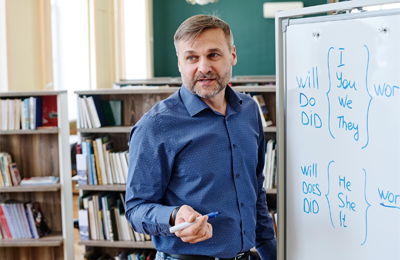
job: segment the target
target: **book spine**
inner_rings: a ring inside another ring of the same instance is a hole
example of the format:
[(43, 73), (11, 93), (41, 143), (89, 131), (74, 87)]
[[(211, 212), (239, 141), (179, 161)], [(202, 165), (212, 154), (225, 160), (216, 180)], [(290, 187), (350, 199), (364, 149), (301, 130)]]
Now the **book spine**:
[(89, 228), (88, 211), (85, 209), (80, 209), (78, 213), (79, 219), (79, 229), (80, 239), (83, 240), (89, 240)]
[(3, 208), (1, 204), (0, 207), (0, 218), (2, 231), (5, 238), (7, 238), (11, 239), (12, 237), (9, 226), (8, 225), (5, 215), (3, 211)]
[(102, 174), (100, 166), (98, 151), (97, 146), (96, 140), (95, 140), (91, 143), (93, 144), (94, 158), (96, 169), (97, 176), (98, 180), (98, 184), (101, 185), (103, 184), (102, 179)]
[(5, 216), (6, 221), (10, 231), (12, 238), (17, 238), (16, 229), (15, 231), (14, 225), (12, 219), (11, 212), (9, 212), (9, 207), (8, 209), (7, 204), (3, 204), (1, 205)]
[(43, 115), (42, 111), (43, 107), (43, 101), (42, 97), (36, 97), (35, 112), (36, 116), (35, 117), (35, 129), (36, 129), (41, 126), (42, 126), (43, 121), (42, 119)]
[(30, 97), (29, 100), (29, 107), (30, 129), (32, 130), (36, 129), (35, 119), (36, 113), (35, 108), (36, 110), (36, 99), (34, 97)]
[(24, 99), (24, 107), (25, 117), (25, 121), (26, 129), (31, 129), (30, 126), (30, 112), (29, 103), (29, 99)]
[(104, 156), (102, 145), (102, 139), (100, 138), (95, 139), (96, 142), (98, 155), (100, 167), (101, 171), (100, 169), (102, 179), (102, 183), (105, 185), (109, 184), (108, 183), (107, 178), (107, 174), (105, 165)]
[(32, 209), (32, 205), (31, 203), (27, 203), (26, 205), (26, 209), (28, 213), (28, 217), (30, 222), (30, 225), (33, 237), (37, 239), (39, 238), (39, 234), (38, 234), (35, 221), (33, 215)]
[(87, 142), (85, 142), (87, 149), (87, 155), (88, 169), (89, 179), (89, 183), (90, 185), (94, 185), (94, 178), (92, 166), (91, 148), (91, 145), (89, 141)]
[(86, 185), (88, 184), (87, 175), (87, 156), (84, 154), (77, 154), (76, 157), (76, 163), (78, 179), (78, 185)]
[(26, 125), (26, 119), (25, 104), (25, 100), (22, 100), (21, 105), (21, 125), (23, 130), (27, 130)]
[(96, 167), (95, 163), (95, 159), (94, 154), (91, 154), (91, 163), (92, 169), (93, 179), (94, 185), (98, 185), (98, 179)]

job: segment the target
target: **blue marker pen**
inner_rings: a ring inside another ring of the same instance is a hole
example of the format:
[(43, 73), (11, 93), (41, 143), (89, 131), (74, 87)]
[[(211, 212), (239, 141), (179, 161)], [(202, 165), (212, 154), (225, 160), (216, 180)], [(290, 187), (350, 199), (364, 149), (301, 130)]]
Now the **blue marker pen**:
[[(174, 233), (190, 226), (196, 223), (202, 216), (198, 217), (197, 217), (195, 221), (191, 223), (185, 222), (174, 226), (169, 229), (170, 231), (170, 233)], [(207, 215), (209, 220), (215, 217), (221, 213), (219, 212), (213, 212), (211, 213), (205, 215)]]

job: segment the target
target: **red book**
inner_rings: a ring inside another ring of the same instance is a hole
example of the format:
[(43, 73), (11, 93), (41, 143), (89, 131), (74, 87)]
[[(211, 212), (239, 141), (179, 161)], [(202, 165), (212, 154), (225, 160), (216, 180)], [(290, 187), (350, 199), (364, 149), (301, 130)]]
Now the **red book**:
[(13, 185), (16, 186), (20, 184), (21, 180), (20, 174), (17, 167), (16, 163), (13, 163), (9, 165), (11, 177), (12, 177)]
[(76, 144), (76, 154), (82, 154), (81, 144), (80, 146), (80, 144)]
[(1, 204), (0, 207), (0, 225), (2, 233), (5, 237), (11, 239), (12, 237), (12, 236), (7, 223), (6, 218), (3, 211)]
[(57, 127), (58, 125), (57, 103), (57, 96), (53, 95), (55, 96), (43, 96), (42, 99), (42, 126), (47, 127)]

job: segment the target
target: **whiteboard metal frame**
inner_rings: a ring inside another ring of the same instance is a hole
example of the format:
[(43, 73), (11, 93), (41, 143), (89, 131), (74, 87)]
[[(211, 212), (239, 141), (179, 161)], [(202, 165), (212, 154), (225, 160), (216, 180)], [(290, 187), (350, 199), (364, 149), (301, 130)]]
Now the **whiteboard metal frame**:
[[(387, 4), (396, 3), (400, 3), (400, 0), (359, 0), (309, 7), (279, 12), (276, 13), (275, 20), (276, 61), (276, 86), (277, 140), (277, 150), (278, 184), (277, 191), (278, 189), (278, 203), (277, 207), (278, 211), (278, 220), (279, 226), (277, 234), (278, 244), (278, 260), (286, 260), (286, 211), (285, 207), (286, 203), (286, 170), (285, 166), (286, 158), (286, 66), (286, 40), (285, 27), (289, 24), (296, 24), (317, 22), (342, 20), (347, 19), (354, 19), (364, 17), (391, 15), (391, 14), (398, 13), (399, 9), (389, 9), (377, 11), (370, 11), (348, 14), (347, 13), (334, 15), (329, 13), (334, 12), (351, 10), (356, 8)], [(326, 12), (327, 16), (289, 20), (292, 18), (307, 15), (321, 14)]]

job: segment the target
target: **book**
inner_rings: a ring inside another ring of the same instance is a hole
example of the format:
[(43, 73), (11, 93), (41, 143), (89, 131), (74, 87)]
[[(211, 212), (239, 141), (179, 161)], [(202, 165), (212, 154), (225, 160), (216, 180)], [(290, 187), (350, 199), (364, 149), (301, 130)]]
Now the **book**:
[(101, 103), (102, 108), (104, 112), (104, 115), (106, 120), (107, 126), (121, 126), (122, 124), (122, 101), (120, 100), (110, 100), (108, 101), (102, 100)]
[(88, 210), (86, 209), (79, 209), (78, 213), (79, 223), (79, 229), (80, 239), (83, 240), (89, 240), (89, 219)]
[(15, 105), (14, 122), (14, 130), (18, 130), (21, 129), (21, 99), (15, 99)]
[(22, 130), (27, 130), (26, 123), (26, 118), (25, 103), (24, 101), (26, 100), (22, 100), (21, 105), (21, 126)]
[(36, 227), (36, 223), (33, 216), (32, 207), (32, 203), (30, 202), (25, 203), (25, 205), (28, 220), (29, 221), (30, 229), (34, 238), (39, 238), (39, 235)]
[(57, 101), (57, 96), (55, 95), (53, 96), (43, 96), (42, 99), (42, 126), (51, 127), (57, 127), (58, 125)]
[(100, 171), (102, 182), (105, 185), (109, 184), (107, 175), (108, 176), (106, 168), (104, 153), (103, 148), (103, 144), (108, 142), (110, 141), (110, 137), (107, 135), (101, 138), (97, 138), (95, 139), (97, 147), (98, 156), (99, 160)]
[(11, 157), (11, 155), (7, 153), (1, 153), (0, 151), (0, 167), (2, 168), (2, 172), (4, 181), (6, 187), (10, 187), (13, 186), (10, 172), (9, 166), (12, 162)]
[(78, 179), (78, 185), (88, 185), (87, 170), (87, 156), (84, 154), (77, 154), (76, 157), (76, 164)]
[(20, 184), (21, 180), (20, 174), (18, 170), (17, 165), (16, 163), (11, 163), (9, 166), (11, 178), (12, 178), (13, 185), (16, 186)]
[(8, 102), (8, 130), (14, 130), (15, 124), (15, 100), (9, 99)]
[(98, 240), (99, 238), (99, 236), (97, 232), (97, 220), (95, 216), (94, 203), (92, 199), (91, 198), (88, 202), (89, 207), (88, 210), (89, 220), (89, 224), (90, 238), (93, 240)]
[(24, 105), (24, 109), (25, 117), (24, 115), (25, 121), (25, 126), (27, 130), (30, 129), (31, 129), (30, 126), (30, 105), (29, 107), (30, 98), (29, 100), (28, 98), (23, 100)]
[(112, 173), (110, 161), (109, 152), (113, 150), (113, 143), (114, 142), (110, 141), (102, 144), (103, 152), (105, 160), (105, 166), (107, 174), (107, 178), (108, 184), (113, 184), (115, 183), (114, 180)]
[(90, 115), (88, 109), (87, 103), (85, 99), (86, 98), (78, 98), (82, 101), (80, 101), (81, 107), (83, 110), (83, 115), (86, 128), (92, 128), (92, 121), (90, 117)]
[(36, 98), (34, 97), (30, 97), (29, 100), (29, 112), (30, 124), (30, 128), (31, 130), (35, 130), (36, 128)]
[(102, 177), (103, 179), (103, 176), (101, 172), (100, 165), (100, 160), (98, 152), (97, 144), (96, 140), (93, 140), (92, 143), (94, 155), (94, 161), (96, 169), (97, 178), (98, 180), (98, 184), (101, 185), (103, 184)]
[(93, 173), (92, 168), (91, 156), (90, 147), (90, 143), (84, 141), (81, 143), (82, 149), (82, 154), (84, 154), (87, 158), (87, 164), (88, 178), (88, 182), (90, 185), (94, 185)]
[(0, 220), (1, 224), (0, 226), (2, 233), (5, 239), (6, 238), (11, 239), (12, 237), (9, 226), (6, 219), (5, 213), (4, 213), (2, 205), (0, 203)]
[(42, 185), (51, 184), (55, 184), (59, 181), (59, 177), (53, 176), (48, 176), (44, 177), (32, 177), (24, 178), (21, 182), (20, 184), (23, 185)]
[(1, 125), (2, 126), (1, 130), (8, 130), (8, 111), (9, 107), (8, 103), (8, 99), (2, 99), (1, 102), (1, 114), (2, 112), (1, 119), (2, 122)]
[(94, 97), (86, 97), (85, 95), (84, 99), (85, 98), (89, 112), (90, 116), (92, 120), (93, 126), (94, 128), (98, 128), (102, 126), (100, 120), (93, 98)]

